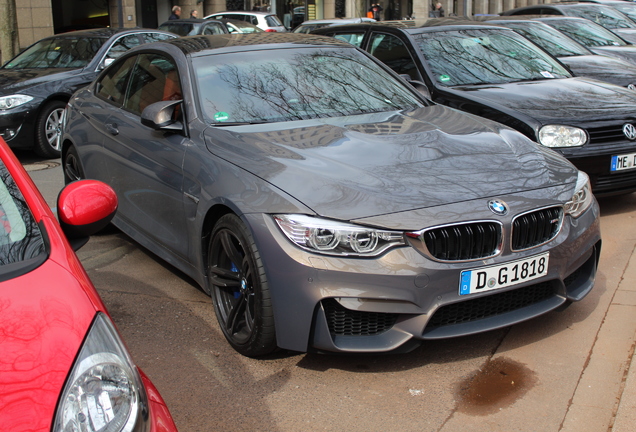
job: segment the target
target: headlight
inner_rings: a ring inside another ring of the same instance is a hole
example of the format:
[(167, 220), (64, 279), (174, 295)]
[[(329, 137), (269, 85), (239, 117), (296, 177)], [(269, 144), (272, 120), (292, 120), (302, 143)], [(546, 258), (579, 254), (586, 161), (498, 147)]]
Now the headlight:
[(13, 95), (2, 97), (0, 97), (0, 109), (4, 110), (16, 107), (31, 101), (33, 97), (25, 95), (15, 94), (17, 95)]
[(589, 178), (587, 174), (579, 170), (576, 187), (575, 191), (571, 200), (566, 203), (564, 207), (565, 214), (568, 214), (575, 218), (579, 217), (593, 202), (593, 195), (591, 191), (591, 187), (589, 182)]
[(107, 315), (99, 313), (92, 326), (67, 381), (58, 405), (53, 432), (90, 432), (94, 431), (105, 432), (126, 432), (144, 430), (143, 423), (147, 421), (147, 398), (138, 372)]
[(539, 143), (547, 147), (553, 148), (558, 147), (575, 147), (584, 145), (587, 141), (587, 133), (582, 129), (574, 127), (561, 125), (546, 125), (541, 128), (539, 132)]
[(274, 219), (285, 235), (295, 244), (308, 251), (330, 255), (370, 257), (379, 255), (390, 248), (405, 245), (404, 237), (402, 232), (380, 230), (351, 224), (303, 215), (275, 215)]

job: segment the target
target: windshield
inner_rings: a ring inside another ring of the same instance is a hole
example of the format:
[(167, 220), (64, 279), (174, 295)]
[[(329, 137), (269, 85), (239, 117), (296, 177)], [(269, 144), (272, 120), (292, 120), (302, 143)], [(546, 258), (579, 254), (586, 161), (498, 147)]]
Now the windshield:
[(552, 27), (542, 23), (507, 23), (500, 24), (514, 30), (543, 48), (555, 57), (562, 57), (586, 55), (590, 55), (592, 53), (583, 46)]
[(613, 3), (612, 2), (611, 7), (621, 12), (633, 20), (636, 20), (636, 4), (626, 2), (625, 4), (617, 4)]
[(610, 7), (595, 4), (594, 6), (585, 5), (569, 7), (567, 9), (568, 15), (588, 19), (608, 29), (629, 28), (636, 28), (636, 24), (626, 16), (620, 12)]
[(15, 264), (43, 257), (45, 250), (43, 239), (39, 228), (27, 206), (22, 195), (2, 161), (0, 161), (0, 176), (2, 180), (0, 184), (0, 279), (5, 278), (7, 274), (15, 271), (22, 267)]
[(77, 38), (65, 37), (63, 38), (55, 38), (42, 40), (33, 45), (6, 64), (3, 68), (10, 69), (45, 68), (81, 68), (87, 65), (93, 58), (102, 45), (106, 42), (107, 38)]
[(603, 27), (590, 21), (578, 20), (573, 19), (571, 20), (554, 20), (546, 21), (546, 23), (567, 35), (581, 44), (587, 47), (612, 46), (627, 46), (626, 42), (616, 35)]
[(196, 25), (192, 23), (181, 23), (174, 19), (175, 22), (169, 22), (165, 23), (158, 27), (159, 30), (167, 31), (176, 34), (180, 36), (184, 36), (193, 35), (197, 34), (197, 30), (200, 24)]
[(202, 111), (209, 122), (215, 124), (274, 122), (353, 115), (365, 113), (410, 109), (423, 106), (421, 100), (365, 55), (353, 48), (327, 49), (304, 48), (298, 49), (260, 50), (256, 51), (216, 55), (194, 58), (193, 63), (199, 91)]
[(495, 84), (556, 78), (563, 78), (571, 76), (562, 65), (526, 39), (511, 30), (485, 30), (468, 29), (462, 30), (417, 34), (413, 35), (431, 69), (434, 78), (440, 85), (449, 86), (479, 84)]

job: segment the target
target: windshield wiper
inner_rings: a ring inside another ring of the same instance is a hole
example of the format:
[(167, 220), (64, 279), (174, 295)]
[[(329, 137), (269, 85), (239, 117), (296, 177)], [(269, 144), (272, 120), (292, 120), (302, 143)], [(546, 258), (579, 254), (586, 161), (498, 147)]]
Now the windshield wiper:
[(251, 125), (269, 123), (266, 121), (246, 121), (244, 122), (225, 122), (211, 123), (211, 126), (216, 127), (232, 126)]

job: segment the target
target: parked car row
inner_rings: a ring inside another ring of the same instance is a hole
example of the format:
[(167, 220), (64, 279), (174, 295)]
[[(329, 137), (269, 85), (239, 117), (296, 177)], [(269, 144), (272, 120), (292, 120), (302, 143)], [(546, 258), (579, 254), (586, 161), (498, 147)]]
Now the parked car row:
[[(61, 229), (6, 145), (0, 139), (6, 194), (0, 190), (0, 249), (5, 278), (0, 284), (3, 295), (38, 319), (33, 300), (41, 304), (40, 273), (67, 273), (57, 304), (73, 304), (77, 329), (52, 329), (49, 356), (54, 358), (63, 339), (65, 355), (56, 359), (54, 384), (33, 395), (42, 371), (30, 370), (22, 375), (0, 374), (0, 384), (16, 399), (10, 410), (0, 410), (0, 420), (12, 430), (30, 430), (36, 417), (39, 430), (152, 430), (154, 423), (174, 427), (164, 402), (127, 353), (100, 299), (71, 251), (108, 222), (195, 281), (212, 299), (220, 328), (229, 344), (242, 355), (260, 357), (281, 349), (303, 352), (368, 353), (409, 351), (425, 340), (461, 336), (509, 326), (581, 300), (593, 289), (602, 244), (596, 195), (617, 195), (636, 191), (636, 70), (628, 42), (603, 27), (581, 17), (506, 18), (484, 23), (458, 19), (384, 23), (364, 22), (322, 27), (307, 34), (272, 31), (235, 21), (224, 12), (210, 19), (169, 22), (164, 30), (96, 30), (55, 36), (36, 43), (0, 69), (0, 132), (12, 148), (32, 148), (43, 157), (61, 156), (66, 187), (57, 202)], [(622, 43), (585, 43), (558, 27), (574, 21), (593, 24), (593, 33)], [(2, 348), (8, 370), (30, 346), (16, 334)], [(43, 402), (29, 412), (24, 401), (33, 396)], [(15, 314), (3, 313), (0, 318), (12, 329)], [(621, 52), (612, 56), (599, 55), (598, 47)], [(25, 295), (13, 283), (36, 287)]]

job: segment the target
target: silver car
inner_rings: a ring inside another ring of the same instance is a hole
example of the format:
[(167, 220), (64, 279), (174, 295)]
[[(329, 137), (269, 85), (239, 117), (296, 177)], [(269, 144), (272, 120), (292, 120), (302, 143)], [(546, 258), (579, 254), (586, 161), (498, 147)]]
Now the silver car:
[(67, 182), (86, 177), (101, 180), (113, 186), (121, 202), (113, 223), (139, 243), (194, 279), (212, 298), (220, 326), (229, 343), (245, 356), (262, 356), (281, 348), (295, 351), (352, 352), (407, 351), (424, 340), (466, 335), (509, 326), (581, 299), (593, 288), (601, 244), (598, 204), (591, 193), (588, 178), (563, 157), (498, 123), (432, 103), (390, 70), (355, 47), (335, 39), (289, 33), (276, 35), (245, 35), (195, 36), (143, 46), (122, 56), (91, 85), (75, 94), (65, 112), (62, 141), (64, 173)]

